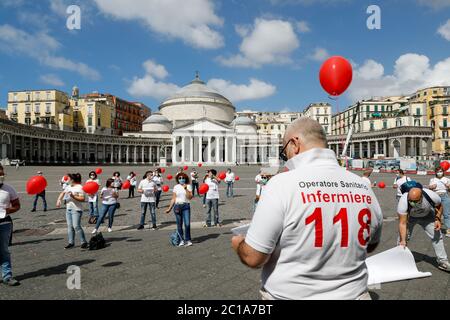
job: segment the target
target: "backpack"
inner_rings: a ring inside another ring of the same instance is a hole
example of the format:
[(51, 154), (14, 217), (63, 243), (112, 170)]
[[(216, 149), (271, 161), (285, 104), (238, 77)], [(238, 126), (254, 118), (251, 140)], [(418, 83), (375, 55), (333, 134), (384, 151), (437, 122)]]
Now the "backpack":
[(102, 233), (95, 234), (97, 235), (92, 236), (89, 242), (89, 250), (98, 250), (104, 248), (106, 243), (104, 238), (103, 237)]
[(169, 239), (169, 243), (173, 246), (178, 246), (180, 243), (182, 239), (182, 238), (178, 232), (177, 229), (176, 231), (170, 234)]
[[(412, 180), (411, 180), (404, 183), (400, 186), (401, 193), (404, 194), (408, 192), (413, 188), (418, 188), (422, 190), (423, 197), (427, 200), (430, 205), (434, 208), (436, 207), (436, 204), (434, 202), (427, 193), (427, 192), (424, 191), (423, 185), (416, 181)], [(409, 203), (408, 205), (408, 210), (409, 208)]]

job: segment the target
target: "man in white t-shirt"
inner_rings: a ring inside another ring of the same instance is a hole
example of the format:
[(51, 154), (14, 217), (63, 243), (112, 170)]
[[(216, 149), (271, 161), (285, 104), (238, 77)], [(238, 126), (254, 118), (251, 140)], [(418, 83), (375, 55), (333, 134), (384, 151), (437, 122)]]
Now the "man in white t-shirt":
[(137, 230), (141, 230), (144, 228), (146, 212), (148, 207), (151, 216), (152, 222), (152, 230), (157, 230), (156, 211), (156, 193), (158, 190), (157, 184), (153, 178), (153, 171), (147, 171), (144, 176), (144, 179), (140, 181), (138, 188), (138, 192), (142, 194), (141, 197), (141, 215), (140, 224)]
[[(219, 181), (217, 177), (216, 178), (217, 172), (215, 169), (211, 169), (208, 174), (208, 176), (205, 180), (205, 182), (209, 187), (208, 191), (206, 195), (206, 204), (208, 208), (206, 221), (203, 227), (221, 226), (221, 223), (219, 217), (219, 206), (218, 208), (219, 200)], [(214, 222), (212, 222), (211, 211), (214, 210)]]
[(398, 169), (398, 174), (394, 181), (393, 188), (396, 189), (397, 189), (396, 197), (397, 201), (397, 203), (402, 196), (401, 187), (405, 182), (412, 180), (408, 177), (407, 177), (402, 169)]
[(442, 235), (440, 231), (441, 227), (442, 212), (441, 199), (435, 192), (427, 189), (413, 188), (408, 192), (403, 194), (399, 201), (397, 209), (399, 220), (399, 245), (407, 247), (407, 230), (411, 236), (415, 225), (420, 225), (424, 230), (427, 235), (432, 241), (432, 245), (437, 258), (438, 268), (450, 273), (450, 266), (445, 249)]
[(435, 191), (440, 197), (442, 206), (444, 222), (446, 230), (445, 231), (446, 237), (450, 237), (450, 197), (448, 193), (450, 186), (450, 178), (445, 177), (444, 170), (440, 167), (438, 167), (435, 172), (435, 177), (431, 179), (429, 185), (429, 189)]
[(227, 185), (227, 193), (226, 191), (227, 197), (232, 197), (234, 196), (234, 192), (233, 188), (235, 180), (235, 176), (234, 172), (232, 172), (231, 168), (228, 168), (226, 174), (225, 181)]
[(3, 166), (0, 164), (0, 260), (3, 283), (9, 286), (17, 286), (21, 283), (13, 278), (12, 273), (11, 256), (8, 248), (10, 243), (13, 229), (12, 220), (10, 215), (20, 210), (20, 203), (18, 194), (14, 188), (4, 183), (5, 179), (5, 174)]
[(358, 176), (339, 166), (334, 152), (326, 148), (327, 142), (324, 130), (318, 122), (309, 118), (302, 118), (293, 122), (288, 128), (284, 137), (284, 149), (279, 156), (284, 160), (289, 171), (274, 176), (267, 185), (256, 210), (246, 237), (236, 235), (232, 240), (232, 245), (243, 263), (252, 268), (262, 267), (262, 299), (370, 299), (367, 286), (368, 274), (365, 262), (367, 253), (373, 251), (380, 240), (382, 221), (382, 212), (374, 193)]

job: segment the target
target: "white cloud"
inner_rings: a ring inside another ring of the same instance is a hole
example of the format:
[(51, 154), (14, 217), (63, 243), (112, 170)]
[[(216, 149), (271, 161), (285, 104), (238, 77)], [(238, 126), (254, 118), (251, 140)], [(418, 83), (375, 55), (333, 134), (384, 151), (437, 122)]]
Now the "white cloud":
[(257, 79), (251, 78), (249, 84), (235, 84), (229, 81), (221, 79), (212, 79), (208, 81), (207, 85), (213, 89), (214, 89), (232, 101), (237, 102), (247, 100), (255, 100), (265, 98), (273, 95), (276, 91), (276, 87), (272, 84), (261, 81)]
[(310, 55), (309, 58), (315, 61), (320, 62), (325, 61), (330, 55), (326, 49), (322, 48), (316, 48), (313, 54)]
[(447, 40), (450, 41), (450, 18), (447, 22), (438, 29), (438, 33)]
[(296, 25), (298, 32), (303, 33), (307, 33), (311, 31), (311, 30), (309, 26), (308, 22), (304, 21), (298, 21), (296, 24)]
[(170, 38), (179, 39), (192, 46), (204, 49), (216, 49), (224, 46), (224, 40), (221, 34), (213, 28), (223, 26), (223, 19), (216, 15), (213, 1), (209, 0), (185, 0), (181, 1), (177, 0), (130, 0), (126, 1), (120, 0), (94, 0), (100, 10), (105, 14), (114, 18), (122, 20), (136, 20), (141, 22), (151, 30), (156, 33)]
[[(143, 63), (145, 74), (142, 78), (134, 77), (127, 91), (131, 95), (135, 97), (149, 97), (162, 100), (172, 95), (181, 89), (177, 84), (164, 81), (169, 74), (164, 66), (159, 64), (153, 60), (148, 60)], [(249, 100), (253, 100), (265, 98), (272, 95), (276, 92), (276, 87), (271, 84), (252, 78), (248, 84), (235, 84), (229, 81), (221, 79), (212, 79), (208, 81), (207, 86), (217, 91), (234, 102)]]
[(410, 94), (423, 87), (446, 85), (450, 85), (450, 57), (439, 62), (434, 65), (430, 65), (430, 61), (427, 56), (409, 53), (401, 56), (396, 60), (393, 73), (386, 75), (384, 66), (373, 60), (368, 60), (362, 65), (355, 70), (353, 82), (349, 89), (350, 97), (355, 100), (370, 98), (374, 96), (381, 96)]
[(42, 83), (57, 87), (61, 87), (65, 85), (65, 84), (57, 75), (53, 74), (47, 74), (40, 76), (40, 80)]
[(294, 30), (294, 26), (291, 22), (280, 20), (276, 20), (256, 19), (252, 30), (244, 33), (242, 28), (238, 29), (238, 33), (244, 36), (240, 48), (240, 53), (229, 57), (218, 56), (217, 60), (222, 64), (231, 67), (250, 67), (257, 68), (267, 64), (287, 64), (292, 62), (291, 55), (301, 44)]
[(13, 55), (21, 54), (32, 58), (38, 61), (42, 64), (57, 69), (61, 69), (75, 72), (87, 78), (94, 80), (100, 79), (100, 74), (94, 69), (83, 63), (73, 61), (64, 57), (55, 55), (55, 52), (61, 48), (61, 44), (54, 38), (47, 33), (47, 31), (39, 31), (33, 34), (27, 32), (9, 25), (0, 25), (0, 51)]
[(143, 78), (134, 77), (132, 82), (127, 91), (131, 95), (135, 97), (150, 97), (161, 100), (170, 96), (179, 90), (181, 88), (172, 83), (168, 83), (156, 80), (158, 79), (162, 80), (166, 78), (168, 75), (166, 68), (162, 65), (157, 64), (154, 60), (148, 60), (143, 63), (143, 67), (146, 72)]

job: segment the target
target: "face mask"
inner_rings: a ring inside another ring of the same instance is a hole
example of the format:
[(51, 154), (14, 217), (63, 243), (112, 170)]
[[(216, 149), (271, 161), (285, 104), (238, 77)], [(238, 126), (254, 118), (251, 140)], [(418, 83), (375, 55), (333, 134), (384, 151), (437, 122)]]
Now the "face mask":
[(261, 178), (261, 184), (266, 185), (268, 181), (268, 179), (267, 178), (263, 178), (262, 180)]
[(1, 186), (4, 182), (5, 178), (5, 176), (0, 176), (0, 184)]
[(90, 178), (93, 179), (96, 177), (92, 175), (91, 174)]
[(439, 172), (435, 174), (437, 175), (436, 176), (440, 178), (442, 178), (444, 176), (443, 172)]
[(185, 184), (186, 180), (184, 179), (179, 179), (179, 183), (181, 184)]
[(413, 208), (416, 208), (420, 206), (421, 205), (420, 201), (419, 203), (411, 201), (409, 201), (409, 205)]

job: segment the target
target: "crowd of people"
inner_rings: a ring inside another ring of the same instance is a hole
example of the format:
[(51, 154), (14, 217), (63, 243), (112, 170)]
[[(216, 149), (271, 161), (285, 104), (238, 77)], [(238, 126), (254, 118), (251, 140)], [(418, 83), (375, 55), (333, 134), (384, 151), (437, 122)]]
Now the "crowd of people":
[[(243, 263), (252, 268), (262, 268), (261, 299), (370, 299), (367, 283), (368, 277), (365, 261), (368, 254), (376, 249), (381, 239), (383, 216), (379, 203), (373, 189), (377, 184), (370, 181), (371, 171), (365, 172), (362, 177), (340, 166), (333, 151), (327, 148), (326, 137), (320, 124), (308, 118), (302, 118), (292, 123), (286, 132), (280, 158), (286, 161), (284, 173), (270, 167), (262, 168), (255, 178), (256, 190), (253, 216), (248, 232), (232, 237), (232, 246)], [(79, 238), (81, 248), (86, 249), (88, 244), (81, 222), (84, 201), (89, 203), (89, 223), (95, 225), (92, 233), (96, 235), (108, 217), (107, 231), (112, 233), (115, 213), (120, 206), (121, 192), (128, 188), (128, 199), (134, 199), (136, 191), (140, 198), (140, 218), (137, 230), (144, 230), (148, 211), (150, 229), (158, 230), (157, 211), (160, 205), (164, 181), (161, 169), (147, 170), (140, 180), (134, 172), (130, 172), (125, 181), (121, 177), (120, 172), (116, 172), (102, 184), (95, 171), (90, 172), (88, 182), (99, 184), (99, 191), (88, 195), (83, 191), (82, 176), (78, 173), (68, 174), (61, 179), (62, 190), (57, 199), (57, 207), (65, 206), (68, 231), (68, 243), (65, 248), (70, 249), (75, 246), (75, 237)], [(442, 168), (438, 167), (427, 185), (423, 185), (408, 176), (400, 169), (392, 184), (397, 202), (398, 226), (397, 246), (407, 249), (414, 227), (418, 224), (431, 240), (439, 269), (450, 273), (450, 266), (443, 239), (450, 236), (450, 182)], [(235, 174), (229, 169), (218, 177), (216, 169), (207, 169), (202, 179), (196, 168), (187, 174), (181, 167), (175, 175), (175, 185), (171, 191), (169, 204), (163, 212), (169, 214), (173, 212), (176, 223), (176, 232), (180, 239), (178, 246), (192, 246), (191, 223), (191, 199), (199, 196), (205, 209), (204, 227), (223, 226), (219, 210), (219, 186), (225, 183), (227, 199), (234, 197)], [(12, 276), (11, 260), (8, 246), (12, 231), (11, 215), (20, 209), (19, 197), (12, 187), (4, 183), (5, 173), (0, 166), (0, 253), (3, 283), (13, 286), (20, 284)], [(326, 196), (344, 192), (351, 194), (350, 200), (343, 202), (331, 200)], [(38, 200), (42, 198), (45, 211), (47, 207), (45, 191), (35, 196), (32, 212), (36, 210)], [(323, 195), (312, 203), (298, 195), (303, 191), (309, 194)], [(328, 181), (326, 190), (320, 186), (320, 181)], [(201, 192), (203, 185), (207, 185), (207, 192)], [(367, 199), (362, 201), (352, 199)]]

